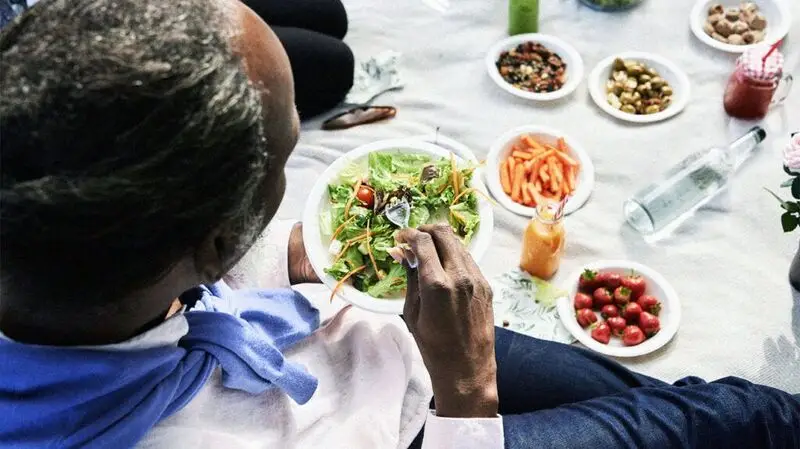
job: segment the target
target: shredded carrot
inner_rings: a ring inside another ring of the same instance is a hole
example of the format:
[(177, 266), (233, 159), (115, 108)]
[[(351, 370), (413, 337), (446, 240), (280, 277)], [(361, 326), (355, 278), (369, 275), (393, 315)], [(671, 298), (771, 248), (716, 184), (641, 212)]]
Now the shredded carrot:
[(335, 296), (338, 291), (350, 277), (362, 271), (366, 268), (366, 264), (361, 266), (354, 269), (348, 273), (340, 280), (338, 282), (332, 291), (330, 298), (330, 302), (332, 302)]
[(368, 231), (364, 233), (350, 239), (345, 242), (348, 244), (352, 244), (359, 241), (372, 235), (371, 232)]
[(359, 179), (355, 184), (352, 195), (348, 200), (345, 206), (343, 217), (344, 215), (344, 218), (348, 218), (349, 214), (349, 210), (352, 205), (353, 202), (357, 195), (358, 191), (362, 184), (362, 180)]
[[(374, 269), (378, 278), (382, 280), (384, 278), (384, 274), (378, 267), (371, 249), (370, 241), (370, 237), (366, 237), (366, 246), (368, 254)], [(366, 229), (368, 233), (370, 232), (369, 225), (368, 221)]]
[(464, 196), (471, 193), (476, 193), (483, 197), (493, 205), (496, 205), (495, 201), (482, 191), (478, 189), (474, 188), (468, 188), (463, 191), (456, 197), (454, 199), (450, 206), (455, 205), (458, 201), (460, 199)]
[(500, 176), (501, 184), (505, 193), (511, 195), (511, 183), (508, 171), (508, 161), (501, 161), (500, 168)]
[(458, 177), (458, 173), (457, 166), (454, 153), (450, 152), (451, 170), (451, 175), (453, 185), (454, 193), (457, 196), (459, 192)]
[(355, 216), (346, 220), (341, 224), (337, 228), (333, 234), (331, 238), (332, 241), (337, 239), (336, 238), (340, 232), (342, 232), (345, 227), (349, 222), (353, 221), (356, 217)]

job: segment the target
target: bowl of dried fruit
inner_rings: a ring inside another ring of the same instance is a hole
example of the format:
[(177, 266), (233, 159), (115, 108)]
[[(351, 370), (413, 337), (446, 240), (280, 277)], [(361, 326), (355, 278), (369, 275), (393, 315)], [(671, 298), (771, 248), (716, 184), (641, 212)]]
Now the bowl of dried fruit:
[(488, 51), (485, 62), (489, 76), (500, 88), (518, 97), (539, 101), (549, 101), (562, 98), (575, 91), (583, 76), (584, 68), (580, 55), (574, 47), (557, 37), (536, 33), (512, 36), (497, 43)]
[(598, 63), (589, 76), (589, 89), (592, 99), (603, 111), (620, 120), (636, 123), (653, 123), (673, 117), (684, 109), (690, 98), (690, 84), (688, 76), (677, 65), (658, 55), (642, 52), (626, 52), (611, 56)]
[(716, 49), (732, 53), (741, 53), (751, 46), (763, 43), (771, 44), (784, 38), (789, 31), (792, 20), (791, 13), (786, 3), (779, 0), (762, 0), (747, 2), (732, 0), (698, 0), (690, 15), (690, 26), (693, 33), (700, 41)]

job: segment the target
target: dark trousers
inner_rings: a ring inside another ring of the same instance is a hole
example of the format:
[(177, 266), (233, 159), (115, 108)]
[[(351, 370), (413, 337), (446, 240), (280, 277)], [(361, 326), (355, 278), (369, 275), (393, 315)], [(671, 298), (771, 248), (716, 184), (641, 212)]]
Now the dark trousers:
[[(647, 449), (697, 448), (708, 449), (800, 449), (800, 396), (794, 397), (784, 392), (731, 377), (708, 383), (696, 378), (685, 378), (672, 385), (631, 371), (614, 361), (581, 348), (540, 340), (496, 328), (496, 346), (500, 407), (505, 433), (505, 447), (509, 449), (610, 449), (614, 448)], [(421, 447), (422, 433), (410, 447), (414, 449)]]
[(302, 119), (310, 118), (333, 108), (342, 101), (352, 86), (354, 67), (354, 57), (348, 46), (342, 41), (348, 29), (347, 13), (339, 0), (242, 0), (269, 24), (280, 40), (288, 55), (294, 76), (297, 108)]

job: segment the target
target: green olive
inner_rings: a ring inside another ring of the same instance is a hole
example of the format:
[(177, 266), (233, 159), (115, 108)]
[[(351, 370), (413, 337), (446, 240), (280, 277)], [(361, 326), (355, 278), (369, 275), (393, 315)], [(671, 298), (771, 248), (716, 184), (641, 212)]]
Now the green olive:
[(635, 102), (635, 99), (633, 95), (629, 92), (624, 92), (619, 96), (619, 100), (620, 100), (622, 104), (631, 104)]
[(650, 82), (653, 88), (658, 89), (659, 89), (668, 83), (662, 78), (657, 76), (653, 78), (652, 78)]
[(638, 78), (639, 83), (645, 83), (651, 80), (652, 78), (651, 76), (645, 73), (645, 74), (640, 75)]
[(645, 108), (645, 114), (653, 114), (657, 113), (661, 111), (661, 106), (659, 105), (650, 105)]
[(637, 110), (636, 109), (633, 105), (629, 104), (626, 104), (621, 107), (621, 111), (624, 112), (632, 114), (636, 114)]
[(666, 96), (670, 96), (673, 95), (673, 89), (668, 85), (666, 85), (662, 87), (661, 90), (662, 95)]
[(616, 58), (613, 63), (612, 68), (612, 70), (617, 71), (625, 70), (626, 66), (624, 61), (620, 58)]

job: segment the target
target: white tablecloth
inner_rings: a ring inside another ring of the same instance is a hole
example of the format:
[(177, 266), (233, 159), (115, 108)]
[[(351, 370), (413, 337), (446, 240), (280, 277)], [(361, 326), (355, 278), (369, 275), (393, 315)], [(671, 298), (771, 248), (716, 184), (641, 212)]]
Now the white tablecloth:
[[(615, 52), (634, 50), (656, 52), (674, 61), (690, 75), (694, 97), (685, 111), (669, 121), (645, 126), (633, 126), (614, 121), (590, 102), (585, 81), (571, 97), (549, 104), (533, 104), (501, 92), (486, 75), (483, 58), (489, 46), (506, 35), (507, 1), (452, 0), (449, 11), (441, 15), (417, 0), (345, 0), (352, 28), (346, 39), (358, 57), (367, 57), (389, 49), (403, 52), (402, 69), (407, 85), (404, 90), (380, 97), (376, 103), (397, 106), (399, 115), (392, 121), (338, 132), (319, 131), (320, 120), (304, 124), (300, 146), (289, 162), (287, 196), (278, 216), (297, 219), (317, 174), (336, 157), (357, 146), (377, 139), (403, 137), (432, 132), (436, 128), (469, 146), (481, 158), (496, 137), (510, 128), (531, 123), (552, 126), (581, 141), (594, 159), (598, 183), (586, 207), (566, 219), (569, 239), (557, 284), (588, 261), (625, 257), (651, 266), (672, 282), (683, 302), (683, 318), (677, 338), (660, 351), (639, 359), (623, 361), (632, 368), (671, 382), (690, 373), (711, 379), (733, 374), (800, 394), (800, 296), (793, 297), (787, 279), (788, 266), (797, 247), (799, 234), (784, 234), (779, 223), (780, 207), (761, 187), (776, 188), (785, 178), (781, 168), (781, 151), (791, 131), (800, 131), (800, 85), (796, 87), (784, 106), (774, 110), (764, 123), (770, 135), (760, 151), (738, 174), (727, 193), (703, 209), (671, 239), (649, 245), (624, 224), (621, 210), (622, 201), (658, 173), (697, 150), (731, 140), (748, 126), (729, 122), (720, 100), (735, 57), (712, 49), (697, 41), (688, 28), (688, 15), (694, 0), (649, 0), (629, 14), (597, 13), (579, 5), (576, 0), (541, 0), (541, 32), (558, 36), (572, 43), (581, 53), (588, 73), (597, 62)], [(519, 255), (520, 237), (527, 220), (497, 208), (493, 247), (481, 263), (489, 276), (512, 268)], [(800, 76), (800, 1), (790, 0), (794, 15), (793, 33), (784, 45), (789, 70)], [(320, 145), (328, 150), (307, 148), (303, 144)]]

